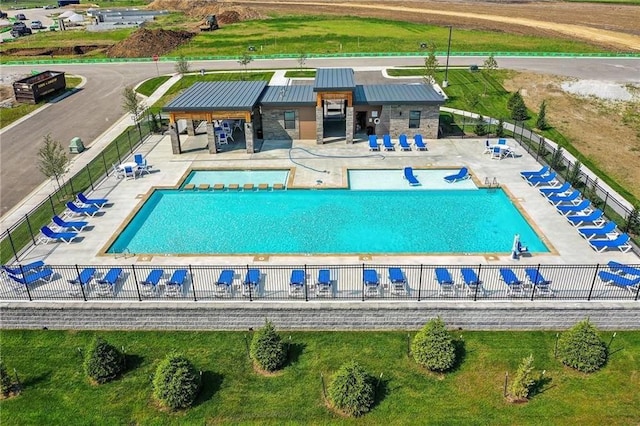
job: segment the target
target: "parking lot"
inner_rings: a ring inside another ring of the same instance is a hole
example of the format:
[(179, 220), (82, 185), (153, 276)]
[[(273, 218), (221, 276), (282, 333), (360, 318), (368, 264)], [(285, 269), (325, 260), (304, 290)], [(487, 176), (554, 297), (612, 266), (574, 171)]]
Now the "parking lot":
[[(49, 27), (53, 25), (57, 22), (53, 17), (53, 15), (57, 15), (67, 9), (46, 9), (42, 8), (22, 9), (15, 10), (7, 9), (5, 5), (2, 6), (2, 11), (8, 14), (9, 19), (0, 19), (0, 26), (12, 25), (12, 21), (11, 18), (15, 18), (17, 14), (24, 14), (26, 18), (23, 22), (30, 28), (33, 21), (38, 21), (42, 22), (43, 29), (39, 30), (35, 29), (31, 30), (34, 32), (43, 31), (49, 31)], [(2, 40), (9, 40), (13, 38), (9, 32), (2, 33)]]

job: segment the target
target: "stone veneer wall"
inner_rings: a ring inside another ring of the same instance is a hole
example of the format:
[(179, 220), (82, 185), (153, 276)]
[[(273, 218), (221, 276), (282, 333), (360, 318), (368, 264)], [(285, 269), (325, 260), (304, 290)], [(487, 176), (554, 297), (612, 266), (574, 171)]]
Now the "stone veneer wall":
[(440, 316), (449, 328), (473, 330), (551, 330), (568, 328), (586, 317), (600, 329), (617, 330), (640, 329), (640, 306), (637, 301), (577, 302), (550, 301), (530, 302), (384, 302), (370, 303), (350, 301), (304, 302), (287, 301), (255, 302), (108, 302), (5, 302), (0, 304), (2, 329), (66, 329), (177, 330), (245, 330), (263, 325), (265, 318), (272, 320), (278, 329), (287, 330), (416, 330), (433, 317)]
[[(381, 115), (381, 125), (387, 128), (392, 138), (397, 138), (400, 134), (404, 133), (410, 138), (417, 134), (421, 134), (426, 139), (437, 139), (439, 124), (439, 106), (417, 105), (384, 105)], [(409, 129), (409, 112), (418, 110), (421, 111), (420, 127)]]
[[(295, 108), (280, 108), (262, 107), (262, 118), (263, 140), (289, 140), (300, 139), (299, 134), (300, 127), (299, 118), (299, 111)], [(295, 129), (284, 129), (284, 111), (295, 111), (296, 119), (296, 124)]]

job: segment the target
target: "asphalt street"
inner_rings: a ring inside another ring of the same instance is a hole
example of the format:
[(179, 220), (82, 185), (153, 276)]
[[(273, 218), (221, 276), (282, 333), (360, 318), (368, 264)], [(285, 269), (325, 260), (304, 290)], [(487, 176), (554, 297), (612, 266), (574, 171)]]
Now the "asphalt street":
[[(160, 74), (174, 74), (174, 63), (161, 61), (157, 65), (152, 62), (138, 63), (55, 65), (51, 69), (85, 77), (86, 85), (75, 93), (56, 103), (49, 104), (28, 120), (0, 131), (0, 216), (4, 215), (46, 180), (37, 167), (37, 152), (45, 135), (49, 134), (65, 146), (74, 137), (79, 136), (89, 148), (94, 140), (107, 130), (124, 114), (121, 95), (124, 88)], [(640, 83), (640, 59), (604, 58), (511, 58), (496, 58), (500, 68), (532, 71), (584, 79), (608, 81), (623, 83)], [(308, 59), (304, 65), (309, 68), (332, 67), (348, 67), (370, 69), (404, 65), (422, 65), (424, 59), (419, 57), (395, 58), (356, 58)], [(297, 59), (280, 60), (255, 60), (249, 64), (249, 69), (299, 68)], [(242, 68), (236, 61), (195, 61), (191, 63), (192, 70), (205, 69), (236, 70)], [(16, 74), (29, 74), (32, 69), (47, 70), (41, 66), (3, 66), (0, 71), (1, 75)], [(451, 57), (449, 66), (465, 66), (482, 63), (486, 57)], [(444, 64), (446, 58), (439, 58), (440, 64)]]

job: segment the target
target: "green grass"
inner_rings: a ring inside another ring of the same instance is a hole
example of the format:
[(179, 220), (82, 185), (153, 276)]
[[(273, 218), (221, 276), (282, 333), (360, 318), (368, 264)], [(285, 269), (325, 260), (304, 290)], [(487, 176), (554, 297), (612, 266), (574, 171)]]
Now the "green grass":
[(170, 76), (160, 76), (147, 80), (143, 83), (137, 88), (137, 92), (143, 95), (148, 96), (155, 92), (155, 90), (163, 84), (170, 79)]
[[(289, 363), (280, 375), (265, 377), (255, 374), (247, 359), (243, 332), (99, 332), (110, 342), (127, 350), (129, 370), (115, 382), (98, 386), (89, 383), (83, 373), (78, 348), (85, 348), (96, 333), (53, 331), (2, 331), (3, 358), (10, 371), (17, 370), (25, 390), (18, 397), (2, 402), (2, 425), (59, 424), (298, 424), (382, 424), (552, 424), (556, 425), (597, 424), (621, 425), (634, 423), (638, 417), (640, 376), (639, 371), (640, 332), (618, 332), (612, 346), (613, 354), (604, 369), (591, 375), (580, 374), (564, 367), (553, 358), (555, 332), (455, 332), (464, 340), (465, 356), (456, 371), (443, 376), (425, 373), (406, 357), (407, 334), (403, 332), (306, 332), (282, 333), (286, 340), (291, 335), (292, 350)], [(327, 382), (341, 364), (352, 359), (358, 360), (374, 376), (381, 378), (376, 407), (359, 422), (345, 419), (327, 410), (322, 397), (321, 373)], [(150, 378), (162, 357), (173, 348), (183, 351), (203, 373), (203, 386), (194, 408), (174, 413), (157, 410), (152, 399)], [(537, 371), (546, 370), (546, 380), (540, 392), (527, 404), (508, 404), (502, 396), (505, 373), (514, 374), (520, 359), (533, 353)], [(612, 333), (607, 333), (602, 337), (608, 342)]]
[(287, 78), (315, 78), (316, 74), (316, 70), (289, 70), (291, 71), (286, 71), (285, 76)]

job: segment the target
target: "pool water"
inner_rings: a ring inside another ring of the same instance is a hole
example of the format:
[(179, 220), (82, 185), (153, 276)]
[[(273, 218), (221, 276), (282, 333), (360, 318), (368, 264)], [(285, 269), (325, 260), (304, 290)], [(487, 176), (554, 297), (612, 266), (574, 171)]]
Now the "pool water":
[(510, 252), (515, 234), (520, 234), (521, 240), (531, 252), (548, 252), (547, 248), (502, 190), (488, 190), (372, 191), (334, 190), (305, 190), (229, 192), (156, 190), (107, 251), (115, 254), (125, 249), (138, 254), (338, 254), (361, 253), (381, 254), (420, 253), (485, 253)]

